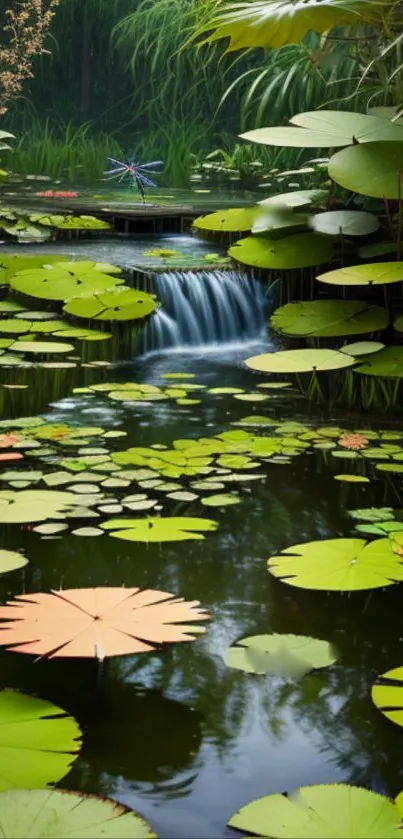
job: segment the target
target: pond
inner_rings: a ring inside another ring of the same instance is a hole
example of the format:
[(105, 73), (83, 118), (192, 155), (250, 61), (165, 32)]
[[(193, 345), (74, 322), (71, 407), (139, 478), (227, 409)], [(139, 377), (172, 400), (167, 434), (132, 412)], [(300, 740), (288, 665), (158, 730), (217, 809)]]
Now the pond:
[[(362, 465), (368, 484), (335, 480), (336, 475), (350, 471), (349, 460), (333, 458), (328, 450), (307, 446), (306, 450), (238, 469), (236, 481), (218, 485), (218, 491), (238, 490), (240, 503), (216, 508), (202, 505), (203, 491), (197, 490), (193, 501), (171, 498), (172, 490), (146, 489), (162, 516), (195, 516), (216, 519), (219, 527), (202, 540), (152, 543), (112, 539), (88, 518), (95, 535), (80, 535), (87, 521), (72, 522), (62, 535), (37, 532), (34, 524), (5, 524), (0, 547), (25, 552), (30, 564), (0, 578), (0, 597), (3, 602), (18, 594), (80, 587), (121, 586), (157, 589), (199, 601), (212, 614), (204, 635), (189, 644), (178, 644), (150, 654), (113, 657), (100, 664), (88, 659), (37, 660), (14, 652), (0, 652), (0, 684), (48, 699), (75, 716), (83, 731), (83, 747), (68, 775), (59, 782), (58, 787), (110, 797), (142, 813), (162, 839), (212, 839), (236, 835), (225, 825), (238, 808), (259, 796), (305, 785), (343, 781), (395, 796), (403, 785), (403, 740), (371, 703), (370, 688), (376, 676), (401, 662), (400, 592), (394, 585), (371, 592), (313, 592), (285, 584), (268, 573), (266, 560), (291, 545), (316, 540), (358, 536), (349, 510), (382, 506), (400, 507), (399, 474), (376, 472), (370, 459)], [(2, 383), (28, 384), (27, 390), (2, 389), (3, 420), (34, 414), (48, 423), (124, 432), (126, 437), (85, 439), (83, 449), (115, 452), (132, 447), (170, 447), (175, 440), (209, 438), (249, 426), (241, 421), (257, 415), (284, 427), (283, 435), (298, 436), (295, 422), (308, 428), (385, 429), (394, 425), (379, 417), (313, 408), (292, 388), (258, 389), (268, 378), (245, 367), (247, 357), (272, 350), (277, 342), (266, 328), (268, 300), (263, 290), (241, 283), (243, 298), (222, 295), (224, 286), (236, 281), (229, 277), (210, 286), (210, 296), (200, 308), (215, 320), (216, 336), (205, 343), (182, 337), (168, 347), (163, 343), (119, 354), (116, 340), (94, 344), (91, 357), (111, 363), (103, 368), (81, 363), (84, 344), (78, 340), (73, 356), (79, 359), (74, 369), (31, 368), (8, 371)], [(275, 632), (311, 636), (331, 642), (337, 651), (337, 663), (297, 679), (251, 674), (226, 666), (222, 657), (226, 649), (244, 636)], [(135, 265), (145, 243), (124, 241), (67, 244), (67, 254)], [(111, 388), (90, 391), (92, 385), (134, 383), (179, 391), (161, 402), (110, 399)], [(260, 316), (237, 339), (219, 332), (219, 299), (231, 318), (254, 294)], [(133, 480), (129, 488), (112, 484), (102, 504), (113, 511), (125, 494), (142, 492)], [(62, 469), (52, 449), (42, 462), (27, 450), (28, 467)], [(191, 250), (191, 242), (177, 238), (172, 246)], [(181, 395), (181, 388), (190, 383), (196, 389)], [(27, 469), (23, 461), (3, 468)], [(223, 468), (222, 477), (227, 480), (233, 471)], [(66, 453), (75, 458), (80, 444)], [(180, 313), (172, 312), (180, 326)]]

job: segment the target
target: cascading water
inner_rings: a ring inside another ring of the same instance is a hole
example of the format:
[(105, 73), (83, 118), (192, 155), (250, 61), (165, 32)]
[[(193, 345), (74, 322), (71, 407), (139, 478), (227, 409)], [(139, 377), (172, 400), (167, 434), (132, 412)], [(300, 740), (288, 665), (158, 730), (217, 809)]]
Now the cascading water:
[(169, 348), (194, 348), (208, 345), (227, 344), (259, 340), (265, 337), (267, 326), (267, 300), (260, 283), (248, 275), (234, 271), (206, 270), (198, 272), (188, 271), (184, 272), (168, 271), (155, 275), (154, 288), (161, 306), (149, 320), (143, 334), (143, 353), (155, 352)]

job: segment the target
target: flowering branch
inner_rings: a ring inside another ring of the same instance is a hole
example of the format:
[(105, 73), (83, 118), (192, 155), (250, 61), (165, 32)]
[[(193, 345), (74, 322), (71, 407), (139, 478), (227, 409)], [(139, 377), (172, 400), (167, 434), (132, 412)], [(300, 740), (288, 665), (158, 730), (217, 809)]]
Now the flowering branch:
[(55, 10), (61, 0), (12, 0), (13, 8), (6, 9), (5, 14), (6, 21), (3, 30), (1, 41), (5, 44), (0, 46), (0, 114), (4, 114), (7, 110), (9, 102), (20, 94), (25, 80), (33, 77), (32, 64), (34, 57), (45, 52), (44, 44)]

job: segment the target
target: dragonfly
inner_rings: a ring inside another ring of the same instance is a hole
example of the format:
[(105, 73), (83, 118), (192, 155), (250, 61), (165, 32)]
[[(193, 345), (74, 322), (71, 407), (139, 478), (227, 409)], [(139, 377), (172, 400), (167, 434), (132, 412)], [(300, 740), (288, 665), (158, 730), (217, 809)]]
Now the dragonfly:
[(125, 162), (117, 160), (111, 157), (107, 157), (107, 161), (110, 163), (112, 168), (108, 169), (103, 173), (106, 177), (105, 180), (112, 180), (117, 177), (119, 184), (126, 178), (131, 179), (132, 185), (136, 186), (141, 195), (143, 204), (146, 204), (145, 188), (154, 188), (158, 185), (148, 177), (149, 175), (158, 174), (162, 171), (163, 161), (155, 161), (143, 164), (132, 162)]

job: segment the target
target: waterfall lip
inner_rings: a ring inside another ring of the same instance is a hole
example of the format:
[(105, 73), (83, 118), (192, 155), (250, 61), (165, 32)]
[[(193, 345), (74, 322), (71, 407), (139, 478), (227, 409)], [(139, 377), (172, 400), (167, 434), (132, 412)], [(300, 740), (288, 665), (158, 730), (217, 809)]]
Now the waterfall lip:
[(180, 354), (205, 355), (215, 353), (233, 354), (246, 348), (249, 344), (264, 343), (266, 347), (268, 326), (267, 318), (268, 302), (265, 291), (259, 281), (248, 274), (238, 270), (205, 269), (195, 272), (191, 268), (185, 271), (170, 269), (154, 275), (154, 288), (161, 305), (148, 321), (143, 332), (141, 356), (165, 352)]
[(169, 355), (203, 357), (209, 355), (217, 355), (219, 361), (220, 356), (226, 357), (235, 355), (242, 352), (248, 355), (254, 350), (261, 352), (274, 352), (275, 349), (266, 333), (254, 338), (246, 339), (242, 339), (226, 342), (215, 342), (199, 344), (183, 344), (175, 346), (157, 348), (144, 351), (138, 358), (144, 360), (153, 357), (165, 357), (169, 351)]

